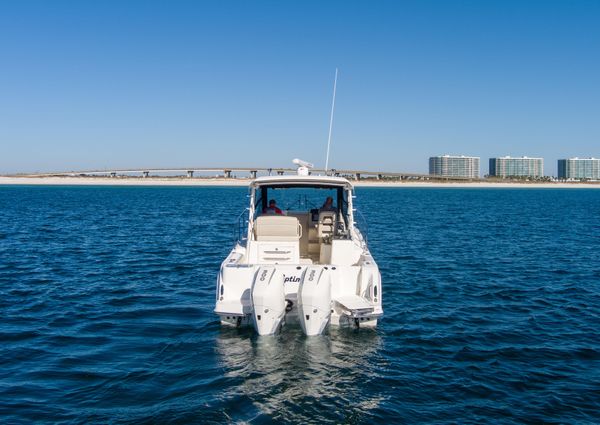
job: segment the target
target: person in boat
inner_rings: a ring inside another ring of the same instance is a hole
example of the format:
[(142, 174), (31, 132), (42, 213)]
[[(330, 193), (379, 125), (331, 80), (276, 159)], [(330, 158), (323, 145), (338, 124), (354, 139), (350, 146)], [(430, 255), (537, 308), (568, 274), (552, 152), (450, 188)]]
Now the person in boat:
[(273, 214), (284, 215), (283, 211), (276, 206), (276, 202), (273, 198), (269, 201), (269, 205), (267, 208), (263, 209), (263, 214)]
[(330, 211), (335, 212), (336, 210), (334, 206), (333, 205), (333, 198), (330, 196), (328, 196), (325, 201), (321, 208), (320, 208), (319, 212)]

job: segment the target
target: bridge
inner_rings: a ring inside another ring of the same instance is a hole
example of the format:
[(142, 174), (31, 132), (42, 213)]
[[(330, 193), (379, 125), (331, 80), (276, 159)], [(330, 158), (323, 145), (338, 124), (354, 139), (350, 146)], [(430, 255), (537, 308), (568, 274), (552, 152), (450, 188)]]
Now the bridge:
[[(186, 167), (182, 168), (141, 168), (92, 170), (23, 174), (19, 176), (34, 177), (75, 176), (105, 176), (115, 178), (119, 176), (134, 176), (138, 175), (143, 178), (147, 178), (154, 174), (172, 174), (189, 178), (194, 178), (194, 173), (216, 173), (221, 174), (225, 178), (232, 178), (240, 173), (247, 173), (247, 178), (256, 178), (258, 174), (275, 175), (296, 174), (296, 168), (260, 167)], [(425, 180), (429, 179), (454, 180), (473, 180), (468, 178), (458, 177), (447, 177), (425, 174), (398, 172), (343, 169), (329, 169), (326, 173), (325, 169), (311, 169), (310, 172), (316, 174), (324, 174), (348, 177), (355, 180), (360, 180), (364, 178), (374, 178), (378, 180), (390, 179), (397, 180)]]

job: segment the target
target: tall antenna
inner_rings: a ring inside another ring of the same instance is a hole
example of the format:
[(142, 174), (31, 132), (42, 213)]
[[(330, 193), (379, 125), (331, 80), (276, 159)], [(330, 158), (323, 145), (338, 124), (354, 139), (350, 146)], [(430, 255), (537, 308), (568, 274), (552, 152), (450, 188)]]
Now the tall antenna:
[(336, 68), (335, 75), (334, 83), (333, 96), (331, 111), (330, 117), (329, 130), (328, 138), (327, 151), (325, 169), (325, 173), (327, 173), (328, 169), (329, 156), (332, 130), (334, 111), (336, 94), (336, 90), (338, 73), (338, 68)]

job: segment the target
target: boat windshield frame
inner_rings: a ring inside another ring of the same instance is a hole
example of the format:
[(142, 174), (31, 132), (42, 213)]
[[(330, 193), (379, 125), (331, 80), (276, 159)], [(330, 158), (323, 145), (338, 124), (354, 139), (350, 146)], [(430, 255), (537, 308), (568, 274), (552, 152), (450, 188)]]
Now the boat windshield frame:
[(354, 191), (351, 183), (345, 179), (341, 178), (315, 179), (284, 179), (270, 178), (263, 181), (254, 180), (250, 185), (248, 216), (248, 240), (250, 240), (255, 219), (261, 214), (255, 211), (262, 211), (268, 207), (268, 198), (267, 194), (269, 189), (324, 189), (335, 190), (337, 194), (335, 201), (337, 206), (337, 211), (341, 211), (340, 215), (345, 222), (346, 227), (349, 231), (348, 234), (352, 236), (355, 224), (354, 222), (353, 205)]

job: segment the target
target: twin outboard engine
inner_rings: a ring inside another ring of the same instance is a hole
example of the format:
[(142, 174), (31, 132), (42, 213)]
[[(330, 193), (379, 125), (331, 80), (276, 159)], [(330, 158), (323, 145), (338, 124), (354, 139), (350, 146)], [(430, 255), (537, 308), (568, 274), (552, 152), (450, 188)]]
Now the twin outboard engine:
[(284, 289), (283, 274), (277, 273), (275, 267), (264, 266), (258, 269), (251, 290), (251, 295), (253, 307), (253, 321), (255, 329), (259, 335), (270, 335), (276, 333), (283, 324), (286, 308), (286, 303), (284, 293)]
[[(284, 275), (273, 266), (264, 266), (259, 268), (255, 276), (251, 291), (253, 310), (252, 316), (254, 327), (259, 335), (271, 335), (277, 333), (285, 321), (287, 303), (284, 291)], [(330, 275), (327, 267), (309, 266), (304, 272), (298, 289), (297, 308), (297, 313), (300, 325), (307, 336), (320, 335), (328, 324), (331, 316), (331, 286)]]
[(305, 334), (309, 336), (320, 335), (329, 322), (331, 314), (331, 286), (329, 272), (327, 268), (317, 267), (308, 267), (305, 272), (298, 292), (298, 315), (301, 326)]

